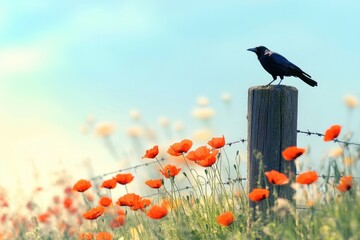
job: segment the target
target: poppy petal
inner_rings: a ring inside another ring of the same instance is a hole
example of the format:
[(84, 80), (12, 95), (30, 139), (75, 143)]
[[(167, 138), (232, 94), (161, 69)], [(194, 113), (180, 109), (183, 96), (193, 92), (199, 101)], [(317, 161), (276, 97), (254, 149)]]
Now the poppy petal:
[(308, 185), (313, 183), (317, 181), (318, 180), (318, 176), (316, 172), (314, 171), (309, 171), (298, 175), (296, 179), (296, 182), (300, 184), (306, 184)]
[(299, 148), (295, 146), (289, 146), (291, 147), (287, 147), (282, 153), (283, 158), (288, 161), (294, 160), (298, 157), (302, 155), (305, 151), (305, 149), (303, 148)]
[(324, 141), (331, 141), (338, 137), (338, 134), (339, 136), (341, 130), (341, 126), (339, 125), (334, 125), (332, 126), (328, 129), (325, 131), (324, 137)]
[(231, 211), (227, 211), (229, 212), (226, 212), (218, 216), (216, 219), (219, 224), (223, 226), (230, 226), (234, 221), (234, 217)]

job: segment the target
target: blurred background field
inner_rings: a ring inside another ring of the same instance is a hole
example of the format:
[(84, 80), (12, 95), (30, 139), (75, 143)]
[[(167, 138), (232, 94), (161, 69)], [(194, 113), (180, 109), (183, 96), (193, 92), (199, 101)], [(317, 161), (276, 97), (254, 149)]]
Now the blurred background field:
[[(360, 95), (358, 68), (360, 29), (355, 26), (360, 21), (358, 1), (230, 1), (184, 1), (178, 2), (170, 1), (85, 1), (36, 1), (4, 1), (0, 3), (0, 178), (0, 185), (6, 193), (12, 210), (22, 209), (36, 193), (38, 203), (47, 202), (59, 188), (54, 187), (57, 183), (62, 186), (71, 185), (78, 179), (91, 177), (144, 163), (141, 159), (145, 150), (157, 143), (164, 154), (169, 145), (184, 138), (192, 139), (198, 147), (212, 137), (224, 135), (229, 143), (246, 137), (247, 90), (250, 86), (267, 84), (271, 78), (261, 67), (252, 53), (246, 52), (247, 48), (263, 45), (282, 54), (308, 72), (320, 85), (312, 89), (296, 78), (286, 78), (282, 84), (295, 86), (299, 91), (298, 129), (322, 132), (329, 126), (336, 123), (343, 126), (342, 136), (351, 135), (351, 141), (360, 142), (360, 117), (357, 107), (357, 99)], [(337, 145), (324, 145), (319, 138), (299, 135), (298, 145), (311, 148), (307, 156), (307, 166), (320, 168), (323, 161)], [(239, 143), (231, 147), (230, 160), (238, 149), (245, 160), (246, 145)], [(143, 191), (135, 181), (128, 187), (138, 191)], [(105, 131), (109, 131), (109, 138), (104, 138)]]

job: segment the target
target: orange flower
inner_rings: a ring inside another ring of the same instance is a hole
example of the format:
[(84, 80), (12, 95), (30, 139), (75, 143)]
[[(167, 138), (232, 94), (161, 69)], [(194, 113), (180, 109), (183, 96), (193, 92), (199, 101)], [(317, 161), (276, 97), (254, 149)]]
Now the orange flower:
[(155, 205), (147, 212), (147, 216), (153, 219), (160, 219), (166, 216), (168, 212), (166, 208), (165, 208), (161, 206)]
[(164, 170), (160, 170), (161, 173), (167, 178), (168, 178), (174, 177), (180, 172), (181, 168), (177, 168), (176, 166), (172, 165), (166, 165), (164, 168)]
[(179, 156), (183, 154), (184, 153), (188, 152), (192, 146), (192, 141), (187, 139), (185, 139), (180, 142), (174, 144), (170, 146), (170, 147), (167, 152), (171, 155), (174, 156)]
[(55, 204), (59, 204), (60, 202), (60, 197), (56, 195), (56, 196), (53, 197), (53, 203)]
[(152, 148), (148, 150), (146, 150), (146, 152), (144, 156), (141, 158), (149, 158), (153, 159), (154, 158), (158, 155), (159, 151), (157, 144), (156, 146), (155, 146)]
[(354, 177), (350, 176), (342, 176), (340, 180), (339, 185), (336, 186), (337, 189), (341, 192), (345, 192), (350, 190), (352, 186), (352, 178)]
[(112, 199), (108, 197), (104, 196), (99, 200), (99, 205), (106, 207), (110, 205), (112, 203)]
[(96, 219), (104, 213), (105, 209), (106, 208), (102, 206), (98, 206), (94, 208), (93, 208), (88, 211), (84, 213), (83, 212), (83, 216), (85, 219), (92, 220)]
[(163, 184), (163, 179), (156, 179), (154, 180), (148, 180), (144, 183), (146, 184), (150, 187), (155, 189), (159, 189)]
[(204, 146), (199, 146), (195, 151), (191, 151), (187, 154), (186, 158), (192, 161), (200, 160), (204, 160), (210, 153), (210, 149), (208, 147)]
[(75, 191), (82, 192), (86, 191), (88, 189), (92, 186), (90, 182), (91, 181), (83, 180), (85, 179), (81, 179), (77, 182), (76, 182), (72, 189)]
[(269, 197), (269, 190), (266, 189), (256, 188), (254, 189), (253, 190), (253, 191), (249, 193), (249, 198), (250, 200), (255, 202), (259, 202)]
[(38, 216), (38, 221), (42, 223), (47, 223), (48, 221), (49, 216), (50, 218), (50, 213), (48, 212), (44, 212), (46, 213), (43, 213), (39, 215)]
[(110, 233), (106, 232), (99, 232), (98, 234), (97, 232), (96, 239), (97, 240), (112, 240), (112, 235)]
[(120, 197), (116, 203), (117, 204), (121, 206), (128, 206), (130, 207), (134, 206), (137, 202), (141, 200), (141, 197), (139, 195), (132, 193), (128, 193), (121, 197)]
[(273, 170), (271, 171), (265, 172), (265, 174), (269, 182), (275, 185), (283, 185), (289, 183), (289, 180), (287, 176), (286, 175), (275, 170)]
[(209, 167), (213, 165), (216, 161), (217, 159), (216, 157), (219, 151), (220, 150), (213, 150), (205, 159), (196, 161), (196, 165), (197, 164), (203, 167)]
[(92, 240), (93, 238), (93, 234), (91, 233), (80, 233), (78, 240)]
[(226, 212), (218, 216), (216, 219), (219, 224), (223, 226), (230, 226), (234, 221), (234, 217), (231, 211), (227, 211), (229, 212)]
[(70, 209), (71, 206), (73, 202), (71, 198), (69, 197), (65, 197), (64, 202), (63, 200), (63, 204), (66, 209)]
[(331, 141), (338, 137), (338, 134), (339, 136), (341, 130), (341, 126), (339, 125), (334, 125), (332, 126), (328, 129), (325, 131), (324, 137), (324, 141)]
[(113, 228), (117, 228), (121, 226), (125, 225), (126, 220), (125, 215), (118, 215), (117, 217), (113, 219), (110, 223), (110, 227)]
[(142, 210), (147, 207), (151, 204), (151, 200), (147, 199), (142, 199), (138, 201), (134, 204), (135, 205), (130, 208), (133, 210), (140, 210), (138, 209)]
[(209, 141), (208, 142), (208, 143), (211, 147), (216, 149), (221, 148), (225, 145), (225, 139), (223, 135), (222, 137), (214, 138), (213, 138)]
[(134, 176), (130, 173), (126, 173), (128, 174), (117, 174), (115, 177), (116, 180), (119, 184), (124, 185), (125, 185), (131, 182), (134, 178)]
[(216, 161), (216, 157), (219, 151), (217, 150), (215, 150), (211, 151), (208, 147), (204, 146), (200, 146), (202, 147), (198, 147), (195, 151), (191, 151), (186, 155), (187, 159), (194, 161), (199, 165), (204, 167), (208, 167), (213, 165)]
[(72, 190), (72, 188), (68, 186), (69, 187), (65, 187), (64, 192), (65, 194), (70, 195), (73, 193)]
[(295, 146), (289, 146), (291, 147), (287, 147), (284, 151), (283, 149), (282, 155), (285, 160), (289, 161), (294, 160), (298, 157), (302, 155), (305, 151), (305, 149), (303, 148), (298, 148)]
[(126, 215), (126, 213), (124, 209), (122, 208), (121, 208), (117, 210), (116, 213), (118, 215)]
[(298, 175), (296, 179), (296, 182), (300, 184), (308, 184), (308, 185), (315, 182), (316, 180), (317, 182), (318, 177), (317, 173), (314, 171), (309, 171)]
[(107, 180), (103, 181), (102, 185), (99, 187), (110, 189), (112, 189), (116, 187), (117, 181), (115, 178), (114, 178)]

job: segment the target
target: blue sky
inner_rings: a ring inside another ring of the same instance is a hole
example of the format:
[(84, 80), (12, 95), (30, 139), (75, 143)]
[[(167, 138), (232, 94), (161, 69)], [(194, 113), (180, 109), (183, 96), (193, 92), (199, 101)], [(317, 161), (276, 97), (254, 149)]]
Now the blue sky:
[[(272, 77), (263, 70), (253, 53), (247, 52), (247, 48), (262, 45), (285, 56), (312, 76), (320, 85), (313, 89), (298, 79), (286, 78), (282, 83), (299, 88), (299, 128), (323, 131), (332, 123), (349, 124), (348, 113), (343, 103), (343, 95), (350, 94), (360, 97), (359, 71), (360, 2), (354, 1), (151, 1), (38, 1), (27, 3), (16, 1), (3, 1), (0, 6), (0, 95), (2, 124), (0, 141), (3, 163), (11, 161), (10, 171), (3, 170), (0, 175), (1, 182), (9, 185), (14, 182), (7, 177), (12, 176), (21, 186), (32, 174), (19, 168), (34, 165), (40, 170), (41, 179), (45, 179), (58, 168), (69, 169), (77, 167), (87, 158), (92, 158), (99, 173), (118, 166), (111, 162), (111, 158), (97, 138), (92, 135), (83, 136), (79, 129), (89, 115), (100, 121), (113, 121), (117, 126), (117, 134), (114, 140), (126, 148), (133, 145), (126, 136), (126, 129), (135, 124), (129, 117), (129, 110), (136, 108), (141, 112), (143, 123), (161, 132), (157, 119), (161, 116), (169, 117), (170, 122), (183, 121), (186, 129), (184, 136), (189, 137), (204, 124), (192, 118), (191, 111), (197, 106), (196, 99), (200, 96), (208, 97), (210, 107), (217, 111), (210, 124), (213, 134), (225, 134), (230, 141), (246, 136), (246, 125), (247, 91), (249, 87), (268, 83)], [(318, 146), (317, 158), (322, 157), (328, 146), (321, 145), (319, 140), (299, 136), (299, 143)], [(359, 132), (359, 116), (355, 111), (351, 120), (352, 130)], [(232, 97), (231, 106), (225, 106), (220, 97), (222, 93), (229, 93)], [(160, 134), (159, 142), (165, 143), (169, 140)], [(108, 166), (99, 167), (99, 161), (109, 162)], [(80, 171), (75, 177), (83, 176), (87, 171)], [(153, 142), (146, 142), (143, 146), (147, 147)], [(131, 162), (120, 166), (130, 166)]]

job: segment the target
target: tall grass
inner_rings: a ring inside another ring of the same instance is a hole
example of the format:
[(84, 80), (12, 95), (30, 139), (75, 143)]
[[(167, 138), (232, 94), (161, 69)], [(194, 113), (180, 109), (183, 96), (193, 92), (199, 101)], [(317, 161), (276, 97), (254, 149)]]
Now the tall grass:
[[(163, 177), (164, 185), (158, 190), (154, 190), (154, 194), (146, 197), (152, 201), (151, 205), (135, 211), (128, 207), (121, 207), (116, 204), (117, 199), (113, 199), (113, 204), (106, 208), (105, 213), (93, 220), (84, 220), (81, 215), (87, 210), (98, 205), (97, 200), (89, 199), (85, 193), (67, 193), (73, 195), (77, 208), (72, 211), (68, 208), (66, 214), (58, 215), (48, 210), (45, 221), (38, 216), (29, 220), (25, 219), (11, 219), (16, 226), (12, 226), (11, 231), (3, 230), (0, 239), (94, 239), (99, 232), (107, 232), (115, 239), (357, 239), (360, 234), (360, 207), (359, 190), (355, 182), (349, 191), (341, 192), (336, 189), (341, 175), (353, 173), (354, 165), (344, 165), (344, 158), (353, 157), (355, 163), (359, 160), (357, 154), (353, 154), (345, 145), (343, 154), (329, 160), (323, 167), (328, 175), (323, 176), (319, 175), (320, 179), (315, 183), (305, 186), (290, 182), (296, 191), (293, 201), (279, 198), (275, 195), (275, 203), (262, 211), (248, 207), (249, 198), (245, 190), (245, 183), (240, 173), (240, 158), (238, 154), (232, 159), (228, 158), (225, 147), (221, 148), (221, 153), (217, 155), (216, 163), (208, 167), (199, 168), (188, 160), (185, 153), (180, 154), (184, 162), (182, 169), (177, 175), (169, 177)], [(166, 216), (156, 220), (150, 218), (146, 214), (153, 205), (163, 206), (168, 211)], [(230, 211), (234, 217), (234, 221), (227, 226), (220, 225), (216, 218), (221, 214)], [(182, 188), (179, 178), (183, 174), (183, 181), (187, 183), (188, 188)], [(93, 238), (84, 238), (83, 233), (93, 234)], [(121, 219), (117, 218), (119, 210), (123, 210)], [(159, 163), (159, 168), (164, 169), (164, 163)], [(108, 190), (110, 197), (115, 189)], [(108, 239), (100, 236), (95, 239)], [(157, 171), (157, 168), (152, 165), (150, 167)]]

